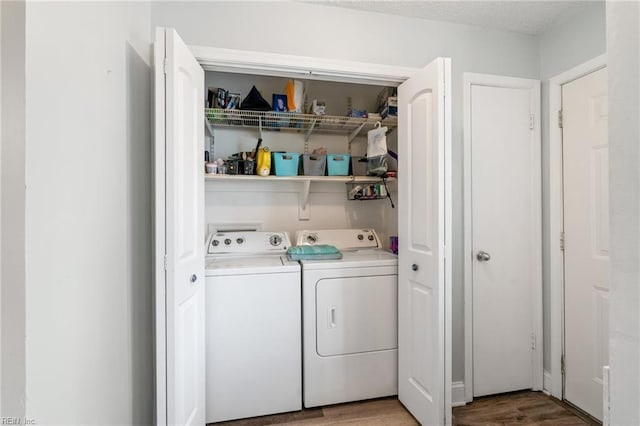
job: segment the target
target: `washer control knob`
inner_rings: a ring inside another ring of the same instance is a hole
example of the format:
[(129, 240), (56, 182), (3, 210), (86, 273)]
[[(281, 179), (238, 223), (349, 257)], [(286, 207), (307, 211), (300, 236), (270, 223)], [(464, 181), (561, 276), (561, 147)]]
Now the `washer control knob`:
[(243, 244), (245, 240), (242, 238), (237, 238), (236, 240), (237, 244)]
[(369, 241), (373, 241), (374, 240), (374, 236), (372, 235), (368, 235), (368, 239)]
[(282, 242), (282, 237), (279, 235), (272, 235), (269, 240), (270, 244), (273, 246), (279, 246)]
[(313, 244), (315, 244), (317, 241), (317, 235), (316, 235), (311, 234), (306, 237), (308, 243)]
[(364, 237), (362, 234), (358, 234), (357, 238), (359, 238), (357, 239), (361, 241), (365, 238)]
[(213, 246), (216, 247), (221, 243), (217, 240), (213, 240), (212, 243)]
[(231, 239), (228, 239), (228, 238), (224, 240), (224, 244), (226, 245), (230, 245), (232, 243)]

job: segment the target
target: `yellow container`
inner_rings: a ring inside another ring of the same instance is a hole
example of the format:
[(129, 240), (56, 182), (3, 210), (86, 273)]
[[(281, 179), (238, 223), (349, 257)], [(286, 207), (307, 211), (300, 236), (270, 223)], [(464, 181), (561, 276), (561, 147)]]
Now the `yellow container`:
[(257, 157), (257, 164), (256, 173), (261, 176), (267, 176), (270, 174), (271, 164), (271, 154), (268, 147), (263, 147), (258, 150)]

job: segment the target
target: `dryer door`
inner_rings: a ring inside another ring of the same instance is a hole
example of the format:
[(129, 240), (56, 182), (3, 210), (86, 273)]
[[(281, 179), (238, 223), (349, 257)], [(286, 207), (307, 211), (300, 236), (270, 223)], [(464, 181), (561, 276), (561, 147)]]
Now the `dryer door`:
[(316, 313), (317, 353), (321, 356), (333, 356), (394, 349), (397, 349), (397, 275), (321, 279), (316, 284), (316, 294), (317, 308)]

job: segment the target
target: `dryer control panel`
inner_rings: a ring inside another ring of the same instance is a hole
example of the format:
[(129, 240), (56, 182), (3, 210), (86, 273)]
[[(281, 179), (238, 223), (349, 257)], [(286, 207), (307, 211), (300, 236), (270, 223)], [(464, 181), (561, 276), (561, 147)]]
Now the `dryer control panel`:
[(341, 250), (376, 249), (381, 247), (379, 239), (375, 231), (370, 228), (365, 229), (344, 229), (322, 230), (305, 230), (299, 231), (296, 235), (296, 245), (303, 245), (326, 244), (332, 245)]

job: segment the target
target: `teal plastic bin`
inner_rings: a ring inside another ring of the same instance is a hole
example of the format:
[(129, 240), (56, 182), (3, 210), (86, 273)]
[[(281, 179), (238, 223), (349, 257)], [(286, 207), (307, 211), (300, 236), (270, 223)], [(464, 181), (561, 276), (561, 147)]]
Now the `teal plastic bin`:
[(327, 157), (327, 171), (329, 176), (346, 176), (349, 174), (350, 156), (349, 154), (328, 154)]
[(275, 174), (277, 176), (298, 176), (298, 171), (300, 153), (286, 152), (273, 152), (272, 156)]

